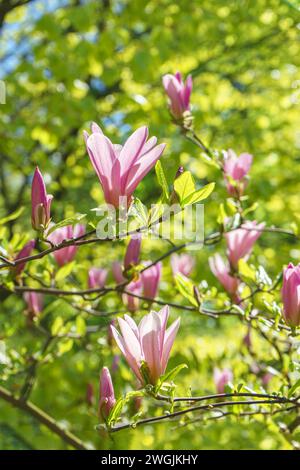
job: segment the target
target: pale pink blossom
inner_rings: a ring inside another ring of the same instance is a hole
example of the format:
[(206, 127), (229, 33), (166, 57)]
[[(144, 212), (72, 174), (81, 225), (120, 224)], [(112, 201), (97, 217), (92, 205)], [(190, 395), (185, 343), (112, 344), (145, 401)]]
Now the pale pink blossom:
[(222, 394), (225, 392), (225, 388), (227, 384), (231, 383), (233, 380), (233, 374), (231, 370), (227, 368), (225, 368), (222, 370), (215, 368), (214, 371), (214, 381), (216, 389), (218, 394)]
[[(149, 299), (154, 299), (156, 296), (159, 288), (160, 278), (161, 278), (162, 264), (163, 263), (159, 262), (150, 267), (146, 269), (141, 273), (141, 277), (143, 289), (143, 296)], [(145, 263), (145, 267), (150, 266), (148, 265), (152, 264), (150, 261)]]
[(243, 153), (238, 156), (236, 154), (231, 148), (228, 151), (224, 153), (224, 162), (223, 167), (227, 188), (228, 193), (232, 196), (241, 196), (243, 193), (247, 185), (247, 181), (246, 177), (250, 170), (253, 158), (251, 154)]
[(282, 295), (283, 307), (283, 315), (286, 322), (290, 327), (295, 327), (300, 325), (300, 263), (295, 267), (291, 262), (283, 272), (283, 283), (281, 295)]
[[(48, 238), (53, 244), (58, 245), (64, 241), (73, 239), (81, 236), (85, 233), (85, 229), (84, 225), (78, 224), (74, 227), (71, 225), (59, 228), (53, 231), (48, 237)], [(75, 245), (71, 245), (64, 248), (62, 248), (53, 252), (53, 255), (58, 265), (62, 266), (70, 262), (75, 258), (77, 252), (77, 248)]]
[(99, 288), (100, 289), (104, 287), (107, 278), (108, 272), (106, 269), (96, 268), (97, 267), (93, 267), (89, 270), (88, 277), (88, 283), (89, 289)]
[(225, 233), (225, 236), (227, 244), (227, 255), (231, 265), (233, 268), (237, 268), (238, 262), (241, 258), (247, 260), (251, 253), (253, 247), (258, 238), (260, 237), (262, 232), (265, 226), (264, 222), (259, 224), (255, 221), (245, 221), (241, 227), (237, 229), (232, 230), (229, 232)]
[(192, 89), (192, 78), (189, 74), (185, 84), (179, 71), (175, 75), (167, 74), (163, 76), (163, 85), (169, 99), (169, 108), (171, 113), (175, 119), (179, 119), (182, 117), (183, 113), (190, 110), (190, 97)]
[(99, 409), (99, 418), (106, 421), (110, 413), (116, 402), (113, 385), (110, 373), (108, 367), (103, 367), (100, 378), (100, 386)]
[(155, 384), (159, 378), (166, 370), (170, 352), (174, 342), (179, 327), (180, 321), (179, 317), (167, 330), (166, 327), (169, 315), (169, 307), (165, 306), (158, 312), (152, 311), (147, 315), (143, 317), (138, 326), (130, 316), (126, 315), (122, 318), (118, 318), (119, 326), (121, 334), (112, 326), (112, 332), (119, 348), (136, 376), (142, 384), (150, 383)]
[(140, 260), (141, 239), (141, 235), (138, 233), (134, 235), (136, 236), (131, 237), (130, 241), (128, 244), (124, 259), (124, 269), (126, 270), (130, 268), (132, 266), (138, 265)]
[[(32, 251), (35, 247), (35, 240), (29, 240), (24, 246), (17, 255), (14, 261), (18, 261), (24, 258), (26, 258), (30, 256)], [(27, 262), (17, 264), (15, 271), (15, 272), (18, 276), (24, 270), (26, 263)]]
[(190, 275), (194, 267), (195, 263), (195, 261), (193, 257), (188, 254), (182, 253), (184, 254), (181, 254), (173, 253), (170, 260), (173, 273), (174, 276), (179, 273), (187, 277)]
[(139, 183), (153, 167), (164, 151), (165, 144), (156, 145), (157, 141), (156, 137), (151, 137), (148, 141), (148, 128), (144, 126), (136, 130), (127, 140), (123, 146), (119, 145), (114, 145), (103, 133), (99, 126), (94, 122), (91, 127), (91, 135), (84, 131), (84, 136), (89, 157), (102, 186), (105, 201), (117, 208), (124, 205), (124, 199), (126, 199), (126, 205), (129, 206), (132, 200), (132, 195)]
[(27, 305), (27, 310), (30, 318), (32, 319), (37, 316), (42, 312), (43, 308), (43, 294), (32, 291), (29, 291), (24, 293), (23, 297)]
[(219, 254), (215, 254), (214, 256), (209, 259), (209, 265), (212, 272), (223, 286), (226, 291), (233, 297), (233, 300), (237, 300), (237, 292), (239, 284), (239, 280), (235, 277), (230, 274), (230, 267), (228, 263), (223, 260), (223, 259)]
[(36, 230), (44, 230), (48, 225), (50, 221), (50, 209), (53, 196), (47, 194), (45, 183), (42, 175), (38, 167), (36, 167), (32, 183), (31, 192), (32, 214), (32, 227)]

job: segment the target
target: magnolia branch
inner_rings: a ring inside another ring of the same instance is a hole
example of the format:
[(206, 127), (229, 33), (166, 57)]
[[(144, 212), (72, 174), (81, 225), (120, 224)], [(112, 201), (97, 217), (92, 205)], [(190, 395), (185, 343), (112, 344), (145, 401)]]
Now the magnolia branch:
[[(142, 419), (133, 423), (128, 423), (119, 425), (112, 427), (109, 431), (112, 433), (118, 432), (122, 430), (133, 428), (144, 425), (157, 423), (163, 421), (169, 420), (186, 415), (187, 414), (202, 411), (210, 412), (216, 409), (217, 410), (224, 407), (228, 407), (238, 405), (244, 406), (257, 405), (268, 405), (272, 406), (277, 404), (280, 405), (284, 405), (288, 403), (293, 403), (293, 407), (298, 408), (300, 407), (295, 400), (291, 400), (284, 397), (273, 397), (260, 400), (244, 400), (218, 402), (202, 405), (195, 406), (156, 417)], [(202, 397), (198, 397), (198, 401), (203, 400), (207, 398)], [(283, 412), (287, 408), (282, 408)], [(257, 396), (255, 393), (251, 396)], [(229, 396), (238, 396), (238, 394), (234, 395)], [(189, 396), (189, 401), (192, 401)], [(225, 393), (224, 395), (220, 395), (226, 397)]]
[(1, 398), (15, 407), (26, 412), (61, 438), (62, 440), (76, 449), (81, 450), (87, 450), (87, 448), (81, 440), (77, 438), (74, 434), (58, 425), (54, 419), (46, 413), (31, 402), (16, 398), (9, 391), (4, 388), (0, 386), (0, 398)]
[[(2, 264), (0, 264), (0, 269), (9, 267), (12, 268), (16, 267), (21, 264), (40, 259), (63, 248), (74, 246), (78, 247), (95, 243), (119, 241), (126, 238), (132, 234), (144, 232), (151, 229), (152, 226), (160, 223), (164, 220), (160, 218), (150, 226), (145, 226), (118, 236), (111, 238), (98, 238), (85, 239), (97, 232), (94, 230), (89, 232), (76, 238), (65, 240), (59, 244), (53, 245), (49, 248), (44, 250), (39, 253), (15, 260), (10, 260), (2, 256), (1, 255)], [(262, 229), (246, 228), (243, 227), (244, 230), (251, 231), (256, 231), (268, 233), (274, 233), (286, 235), (294, 238), (298, 241), (300, 238), (294, 232), (276, 227), (266, 227)], [(201, 242), (198, 244), (210, 245), (219, 242), (225, 233), (218, 231), (208, 236)], [(155, 263), (155, 264), (160, 261), (171, 255), (171, 254), (195, 244), (195, 242), (188, 242), (177, 246), (173, 246), (168, 252), (160, 257)], [(239, 229), (240, 225), (226, 232), (227, 233)], [(153, 264), (148, 266), (149, 269)]]

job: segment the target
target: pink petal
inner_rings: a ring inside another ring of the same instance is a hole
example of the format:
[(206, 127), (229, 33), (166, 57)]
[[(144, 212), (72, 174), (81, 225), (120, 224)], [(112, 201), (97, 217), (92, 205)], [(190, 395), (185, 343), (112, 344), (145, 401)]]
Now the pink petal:
[(162, 373), (164, 373), (166, 369), (169, 358), (170, 352), (172, 347), (178, 330), (180, 325), (180, 318), (178, 318), (167, 330), (165, 334), (164, 345), (162, 357)]

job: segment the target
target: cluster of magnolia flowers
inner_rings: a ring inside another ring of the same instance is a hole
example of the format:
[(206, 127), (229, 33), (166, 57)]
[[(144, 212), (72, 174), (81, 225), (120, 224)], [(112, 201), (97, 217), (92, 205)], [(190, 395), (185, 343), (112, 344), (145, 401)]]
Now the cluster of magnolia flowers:
[[(126, 198), (128, 209), (133, 199), (133, 194), (139, 183), (154, 166), (163, 153), (166, 144), (157, 144), (157, 137), (149, 137), (148, 128), (144, 126), (136, 130), (126, 141), (124, 145), (113, 144), (96, 123), (91, 125), (91, 134), (83, 132), (88, 155), (101, 184), (105, 201), (117, 209), (122, 198)], [(169, 310), (167, 306), (159, 312), (152, 311), (142, 319), (138, 327), (132, 318), (127, 315), (122, 319), (118, 319), (121, 335), (112, 324), (111, 332), (120, 349), (141, 385), (155, 384), (166, 368), (171, 348), (179, 326), (179, 318), (167, 329)], [(112, 267), (113, 276), (118, 284), (126, 283), (126, 293), (122, 293), (122, 301), (131, 313), (138, 309), (141, 295), (151, 301), (157, 296), (161, 277), (161, 263), (140, 262), (141, 237), (137, 235), (129, 241), (123, 265), (116, 261)], [(245, 221), (240, 227), (225, 233), (227, 248), (225, 261), (218, 253), (209, 260), (211, 270), (218, 279), (234, 303), (240, 303), (239, 290), (241, 281), (238, 276), (238, 266), (239, 260), (248, 258), (265, 225), (254, 221)], [(85, 234), (85, 227), (80, 224), (54, 229), (51, 220), (51, 204), (54, 198), (48, 194), (41, 171), (36, 167), (32, 183), (32, 227), (53, 245), (58, 245), (66, 240), (77, 239)], [(222, 169), (228, 193), (232, 197), (240, 199), (246, 189), (253, 156), (245, 152), (238, 156), (231, 148), (223, 154)], [(180, 72), (173, 75), (168, 74), (163, 77), (163, 84), (169, 100), (169, 109), (175, 121), (179, 124), (191, 111), (190, 99), (192, 88), (192, 79), (190, 75), (184, 84)], [(289, 264), (283, 273), (282, 299), (283, 303), (283, 315), (288, 325), (294, 327), (300, 325), (300, 265)], [(101, 375), (100, 400), (100, 413), (103, 418), (107, 417), (115, 402), (113, 387), (108, 369), (104, 368)], [(189, 277), (194, 261), (189, 255), (174, 255), (170, 258), (173, 271)], [(77, 251), (76, 245), (69, 244), (52, 252), (57, 263), (60, 267), (73, 260)], [(90, 289), (101, 289), (105, 284), (108, 274), (107, 270), (94, 267), (88, 273), (88, 284)], [(25, 299), (32, 316), (39, 314), (43, 307), (43, 300), (41, 295), (32, 291), (25, 294)], [(29, 257), (35, 247), (35, 240), (30, 240), (23, 248), (15, 259), (19, 260)], [(232, 378), (229, 371), (220, 371), (215, 374), (219, 389)], [(25, 262), (17, 265), (15, 272), (19, 276), (25, 268)], [(47, 231), (52, 227), (51, 233), (47, 236)]]

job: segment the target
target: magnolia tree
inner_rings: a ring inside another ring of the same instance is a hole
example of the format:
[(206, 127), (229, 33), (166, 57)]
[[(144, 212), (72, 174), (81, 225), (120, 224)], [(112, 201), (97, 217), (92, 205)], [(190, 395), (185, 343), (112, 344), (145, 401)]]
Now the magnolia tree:
[[(32, 180), (31, 197), (32, 211), (30, 215), (34, 232), (17, 254), (10, 251), (10, 240), (3, 240), (1, 251), (1, 297), (22, 296), (26, 306), (24, 328), (45, 339), (34, 355), (23, 360), (13, 351), (3, 349), (0, 398), (38, 420), (68, 444), (80, 450), (91, 447), (30, 401), (33, 387), (38, 387), (37, 370), (58, 360), (61, 353), (69, 349), (69, 339), (84, 339), (93, 332), (100, 332), (100, 341), (107, 343), (100, 377), (99, 394), (94, 391), (92, 376), (87, 386), (86, 401), (98, 418), (96, 429), (91, 421), (91, 429), (102, 436), (154, 423), (176, 422), (183, 426), (208, 420), (230, 419), (235, 416), (242, 420), (283, 416), (281, 421), (275, 421), (284, 431), (286, 439), (294, 447), (299, 446), (293, 435), (299, 423), (300, 397), (299, 351), (300, 299), (300, 265), (295, 266), (287, 260), (275, 279), (271, 279), (263, 267), (255, 264), (253, 253), (257, 241), (270, 231), (276, 237), (287, 236), (299, 240), (298, 233), (268, 225), (266, 221), (252, 219), (256, 206), (247, 192), (247, 184), (255, 161), (249, 153), (236, 154), (234, 150), (218, 150), (207, 146), (194, 128), (191, 102), (192, 80), (190, 75), (185, 82), (179, 73), (163, 76), (163, 85), (168, 101), (171, 118), (181, 131), (183, 139), (189, 139), (195, 146), (195, 155), (219, 170), (219, 179), (201, 188), (191, 173), (183, 167), (174, 169), (174, 181), (167, 181), (161, 159), (166, 146), (149, 135), (146, 125), (133, 132), (123, 145), (112, 143), (96, 123), (92, 123), (90, 133), (84, 132), (86, 150), (101, 186), (106, 204), (92, 211), (93, 216), (78, 214), (61, 221), (52, 221), (51, 208), (55, 203), (55, 195), (48, 195), (42, 169), (36, 168)], [(245, 334), (241, 347), (246, 362), (257, 379), (255, 386), (236, 376), (229, 359), (214, 363), (211, 373), (214, 389), (204, 395), (202, 390), (191, 389), (185, 381), (186, 363), (168, 364), (177, 341), (184, 333), (187, 318), (192, 314), (199, 324), (206, 319), (213, 319), (215, 327), (225, 318), (232, 318), (233, 325), (244, 324)], [(74, 272), (74, 265), (79, 249), (84, 252), (86, 245), (104, 246), (112, 262), (109, 270), (106, 263), (96, 265), (91, 261), (86, 277), (86, 285), (81, 285)], [(149, 208), (133, 194), (143, 179), (154, 167), (161, 192), (159, 200)], [(228, 194), (215, 221), (215, 231), (206, 233), (203, 204), (208, 215), (210, 209), (210, 194), (225, 185)], [(202, 279), (193, 280), (192, 275), (199, 249), (209, 251), (207, 261), (216, 281), (217, 289)], [(48, 307), (58, 297), (73, 307), (74, 317), (49, 316)], [(143, 247), (148, 243), (154, 244), (163, 241), (166, 248), (156, 259), (145, 258)], [(273, 361), (266, 363), (255, 344), (258, 340), (266, 343)], [(114, 256), (115, 246), (125, 240), (127, 245), (121, 261)], [(167, 291), (180, 293), (180, 303), (163, 299)], [(127, 369), (128, 379), (122, 388), (118, 376), (119, 367)], [(0, 223), (4, 225), (20, 216), (18, 210)], [(169, 265), (172, 276), (163, 275)], [(115, 378), (118, 382), (118, 394), (114, 385)], [(111, 311), (110, 305), (118, 305), (117, 309)], [(186, 395), (177, 391), (186, 390)]]

